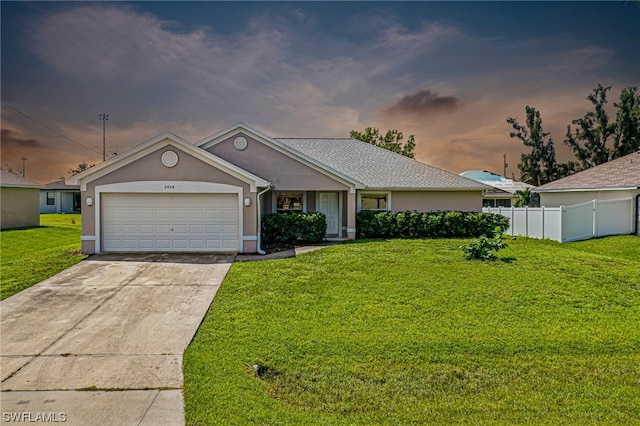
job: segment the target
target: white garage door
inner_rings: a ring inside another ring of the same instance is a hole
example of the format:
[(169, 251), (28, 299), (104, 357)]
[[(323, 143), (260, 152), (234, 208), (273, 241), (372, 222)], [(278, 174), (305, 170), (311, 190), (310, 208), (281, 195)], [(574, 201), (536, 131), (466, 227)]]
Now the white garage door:
[(103, 240), (102, 251), (238, 251), (238, 194), (166, 194), (114, 193), (102, 195), (103, 214), (102, 229)]

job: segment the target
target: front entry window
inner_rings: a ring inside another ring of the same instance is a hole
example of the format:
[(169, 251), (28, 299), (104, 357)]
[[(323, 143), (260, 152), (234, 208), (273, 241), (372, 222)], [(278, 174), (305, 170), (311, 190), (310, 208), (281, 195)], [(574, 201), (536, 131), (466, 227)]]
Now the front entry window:
[(360, 205), (360, 209), (365, 210), (371, 210), (386, 211), (388, 210), (389, 202), (388, 193), (361, 193), (360, 198), (361, 203)]
[(278, 193), (277, 195), (276, 210), (278, 213), (303, 212), (303, 193)]

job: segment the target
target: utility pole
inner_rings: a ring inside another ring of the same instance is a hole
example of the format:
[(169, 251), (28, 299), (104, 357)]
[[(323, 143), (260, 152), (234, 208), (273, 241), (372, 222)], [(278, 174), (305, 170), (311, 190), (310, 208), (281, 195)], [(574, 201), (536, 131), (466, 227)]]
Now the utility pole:
[(22, 171), (22, 177), (25, 178), (26, 176), (26, 161), (29, 159), (26, 157), (22, 157), (23, 166)]
[(106, 122), (109, 118), (108, 114), (103, 113), (98, 115), (99, 119), (103, 122), (103, 163), (106, 159)]
[(503, 154), (503, 176), (506, 177), (507, 172), (507, 168), (508, 166), (506, 158), (507, 154), (505, 154), (507, 153)]

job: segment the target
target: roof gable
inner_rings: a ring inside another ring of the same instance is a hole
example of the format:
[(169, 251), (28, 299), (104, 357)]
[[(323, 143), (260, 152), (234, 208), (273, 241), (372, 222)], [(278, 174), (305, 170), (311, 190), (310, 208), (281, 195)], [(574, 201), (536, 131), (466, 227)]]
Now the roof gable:
[(293, 149), (279, 139), (271, 137), (253, 128), (242, 122), (239, 122), (233, 125), (199, 141), (195, 144), (201, 148), (206, 149), (224, 141), (235, 134), (239, 133), (243, 133), (279, 152), (331, 177), (348, 185), (353, 189), (360, 189), (366, 187), (358, 179), (353, 177), (353, 175), (334, 168), (329, 164), (298, 150)]
[(606, 190), (632, 188), (640, 188), (640, 151), (638, 151), (585, 170), (561, 179), (546, 184), (535, 188), (535, 192), (593, 190), (602, 189)]
[(0, 186), (5, 187), (10, 187), (33, 188), (41, 188), (40, 184), (36, 182), (3, 170), (0, 170)]
[(94, 180), (106, 175), (151, 153), (164, 146), (173, 145), (181, 149), (199, 159), (241, 180), (250, 184), (253, 191), (257, 187), (264, 187), (269, 186), (269, 182), (218, 157), (206, 151), (171, 133), (163, 133), (134, 147), (120, 155), (112, 158), (83, 172), (66, 179), (65, 181), (67, 185), (80, 185), (80, 190), (86, 190), (86, 184)]

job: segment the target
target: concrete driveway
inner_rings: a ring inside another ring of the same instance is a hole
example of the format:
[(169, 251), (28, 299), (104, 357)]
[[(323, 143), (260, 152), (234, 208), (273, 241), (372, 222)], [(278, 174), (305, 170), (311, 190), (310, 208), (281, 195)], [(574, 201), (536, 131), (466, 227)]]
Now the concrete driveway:
[(22, 416), (21, 422), (41, 420), (72, 425), (139, 425), (184, 424), (182, 354), (194, 335), (233, 260), (233, 255), (142, 254), (138, 255), (96, 255), (39, 284), (0, 302), (0, 360), (2, 424), (18, 422), (17, 416)]

